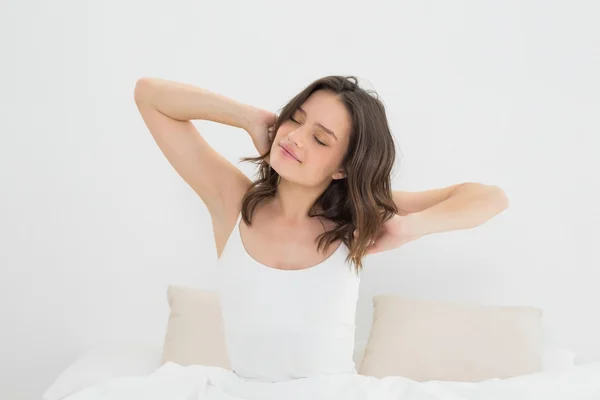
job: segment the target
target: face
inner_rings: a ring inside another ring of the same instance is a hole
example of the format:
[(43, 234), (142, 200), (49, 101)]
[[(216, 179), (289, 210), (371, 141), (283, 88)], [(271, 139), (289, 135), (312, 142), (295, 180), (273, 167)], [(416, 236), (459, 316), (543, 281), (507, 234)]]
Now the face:
[[(292, 114), (291, 118), (283, 122), (278, 130), (271, 149), (270, 157), (270, 164), (283, 179), (308, 186), (328, 185), (331, 179), (341, 179), (346, 176), (340, 168), (343, 157), (348, 147), (351, 125), (350, 115), (343, 104), (339, 101), (334, 93), (320, 90), (315, 92)], [(289, 154), (285, 149), (289, 150), (293, 155)]]

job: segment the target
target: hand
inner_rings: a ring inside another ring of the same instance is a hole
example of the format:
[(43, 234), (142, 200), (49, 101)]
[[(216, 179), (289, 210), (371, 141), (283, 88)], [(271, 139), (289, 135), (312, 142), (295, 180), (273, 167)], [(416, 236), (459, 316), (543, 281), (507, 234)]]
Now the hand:
[[(417, 239), (424, 235), (418, 232), (418, 214), (408, 214), (403, 216), (396, 214), (382, 225), (379, 233), (367, 250), (367, 255), (394, 249), (399, 247), (406, 243)], [(355, 230), (353, 235), (358, 236), (358, 231)]]
[[(260, 109), (254, 109), (246, 130), (249, 134), (256, 148), (260, 155), (266, 154), (271, 148), (275, 134), (274, 130), (274, 126), (277, 118), (276, 114)], [(269, 162), (269, 157), (267, 157), (265, 161)]]

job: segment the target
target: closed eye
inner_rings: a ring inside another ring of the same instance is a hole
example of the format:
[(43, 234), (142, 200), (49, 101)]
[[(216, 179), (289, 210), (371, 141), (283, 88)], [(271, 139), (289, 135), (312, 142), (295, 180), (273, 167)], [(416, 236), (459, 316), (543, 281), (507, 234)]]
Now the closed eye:
[[(316, 142), (323, 146), (327, 146), (324, 142), (320, 141), (314, 134), (313, 136)], [(293, 118), (294, 117), (289, 117), (291, 118), (289, 119), (295, 123), (300, 123)]]
[(317, 138), (317, 137), (313, 135), (313, 136), (318, 143), (323, 146), (326, 146), (326, 144), (322, 142), (318, 139)]

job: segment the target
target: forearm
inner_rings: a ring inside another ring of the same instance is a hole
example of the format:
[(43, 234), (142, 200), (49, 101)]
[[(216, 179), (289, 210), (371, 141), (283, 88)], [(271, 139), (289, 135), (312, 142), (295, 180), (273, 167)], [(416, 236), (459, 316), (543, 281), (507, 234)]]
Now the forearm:
[(160, 112), (176, 120), (187, 121), (196, 119), (207, 120), (245, 129), (249, 125), (256, 108), (239, 102), (235, 100), (199, 87), (184, 83), (157, 78), (141, 78), (136, 82), (135, 93), (136, 101), (146, 101)]
[(449, 198), (433, 206), (412, 215), (415, 220), (414, 225), (418, 231), (419, 236), (447, 231), (469, 229), (481, 225), (508, 207), (508, 199), (502, 190), (496, 186), (491, 186), (474, 183), (459, 186)]

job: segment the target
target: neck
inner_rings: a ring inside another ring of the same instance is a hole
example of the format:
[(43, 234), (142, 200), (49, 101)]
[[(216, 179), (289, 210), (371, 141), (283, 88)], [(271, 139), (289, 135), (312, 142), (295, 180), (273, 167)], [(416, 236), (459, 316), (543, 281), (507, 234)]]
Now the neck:
[(308, 187), (299, 185), (281, 178), (274, 196), (272, 203), (276, 210), (283, 220), (293, 223), (301, 223), (314, 218), (308, 216), (309, 211), (316, 200), (322, 194), (326, 187)]

